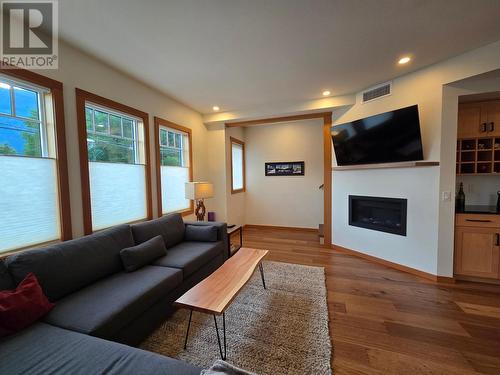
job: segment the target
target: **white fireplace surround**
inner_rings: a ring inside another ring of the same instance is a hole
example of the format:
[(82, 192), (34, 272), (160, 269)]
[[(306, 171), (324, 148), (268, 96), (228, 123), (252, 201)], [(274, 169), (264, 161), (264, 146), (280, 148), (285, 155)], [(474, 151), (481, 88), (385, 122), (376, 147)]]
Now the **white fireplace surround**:
[[(332, 195), (333, 243), (337, 245), (432, 274), (437, 274), (438, 230), (439, 168), (434, 166), (429, 167), (368, 170), (348, 170), (334, 173)], [(348, 212), (348, 195), (390, 197), (407, 199), (407, 236), (398, 236), (393, 234), (369, 230), (349, 225)]]

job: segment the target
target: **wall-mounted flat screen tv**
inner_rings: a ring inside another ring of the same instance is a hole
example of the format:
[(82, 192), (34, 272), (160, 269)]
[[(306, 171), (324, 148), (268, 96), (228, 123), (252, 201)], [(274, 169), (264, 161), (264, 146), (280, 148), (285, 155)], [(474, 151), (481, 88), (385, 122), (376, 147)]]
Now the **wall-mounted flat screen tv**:
[(423, 154), (418, 109), (417, 105), (411, 106), (334, 126), (331, 129), (335, 154), (338, 166), (351, 165), (413, 161), (423, 160)]

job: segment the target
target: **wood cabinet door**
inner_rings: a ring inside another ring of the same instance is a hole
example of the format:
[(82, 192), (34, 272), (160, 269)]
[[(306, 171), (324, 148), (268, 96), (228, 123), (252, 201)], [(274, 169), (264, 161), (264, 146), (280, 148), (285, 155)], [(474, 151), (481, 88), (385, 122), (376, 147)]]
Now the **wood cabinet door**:
[(483, 107), (486, 113), (486, 118), (488, 131), (488, 135), (495, 136), (500, 136), (500, 100), (495, 100), (497, 101), (486, 102)]
[[(469, 138), (485, 136), (487, 135), (487, 130), (485, 125), (481, 116), (482, 108), (481, 103), (467, 103), (463, 104), (459, 104), (458, 115), (458, 138)], [(499, 127), (500, 129), (500, 122)]]
[(487, 278), (499, 278), (499, 271), (500, 249), (498, 245), (498, 236), (500, 232), (500, 228), (457, 227), (455, 237), (455, 274), (459, 275), (480, 277)]

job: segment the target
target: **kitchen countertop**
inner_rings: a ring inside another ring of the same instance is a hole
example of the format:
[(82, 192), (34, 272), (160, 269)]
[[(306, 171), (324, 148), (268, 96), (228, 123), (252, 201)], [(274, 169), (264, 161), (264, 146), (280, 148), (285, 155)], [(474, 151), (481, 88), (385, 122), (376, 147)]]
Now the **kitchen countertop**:
[(468, 214), (491, 214), (500, 215), (500, 211), (497, 211), (496, 206), (492, 205), (465, 205), (465, 210), (461, 211), (456, 210), (457, 214), (461, 213)]

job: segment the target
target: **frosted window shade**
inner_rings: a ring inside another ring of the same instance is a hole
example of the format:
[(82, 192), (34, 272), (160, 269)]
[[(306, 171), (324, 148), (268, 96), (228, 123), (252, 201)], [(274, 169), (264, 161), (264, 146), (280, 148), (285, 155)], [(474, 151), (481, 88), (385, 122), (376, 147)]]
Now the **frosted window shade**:
[(147, 218), (146, 189), (145, 176), (146, 170), (144, 165), (132, 164), (89, 162), (91, 201), (92, 221), (93, 229), (96, 230), (113, 226), (118, 224), (131, 222)]
[(232, 143), (232, 186), (233, 190), (243, 189), (243, 146), (236, 143)]
[(0, 167), (2, 179), (0, 186), (0, 252), (60, 239), (60, 227), (56, 164), (55, 159), (8, 156), (0, 156)]
[(162, 198), (162, 213), (166, 213), (186, 209), (190, 207), (190, 200), (185, 198), (185, 183), (189, 181), (189, 168), (181, 167), (161, 166), (161, 176)]

